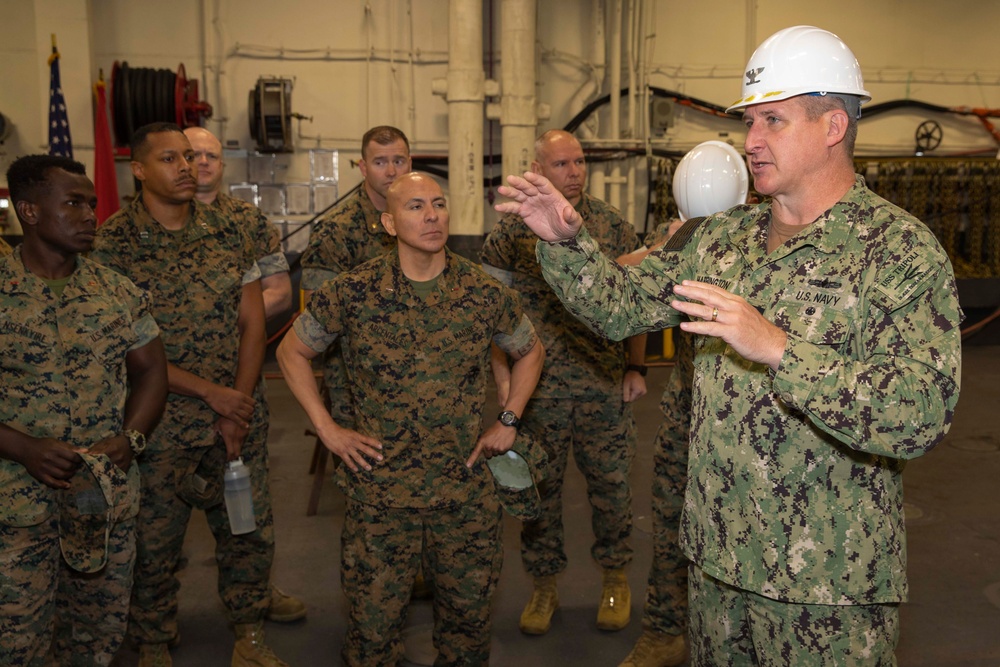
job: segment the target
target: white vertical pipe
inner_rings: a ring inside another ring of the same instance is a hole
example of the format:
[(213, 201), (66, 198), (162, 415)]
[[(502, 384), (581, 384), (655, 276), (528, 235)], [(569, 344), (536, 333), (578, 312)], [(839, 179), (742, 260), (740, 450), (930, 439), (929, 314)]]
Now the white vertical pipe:
[(606, 176), (603, 165), (593, 165), (588, 170), (589, 191), (590, 195), (598, 199), (605, 200), (606, 196)]
[[(621, 133), (621, 120), (620, 116), (621, 106), (620, 93), (621, 85), (623, 0), (614, 0), (611, 12), (612, 16), (611, 42), (609, 63), (610, 93), (610, 126), (607, 138), (614, 140), (620, 139)], [(609, 203), (617, 208), (620, 204), (620, 167), (616, 166), (612, 169), (611, 184), (608, 199)]]
[(410, 91), (407, 117), (408, 121), (406, 133), (411, 143), (416, 144), (420, 141), (417, 136), (416, 105), (416, 81), (414, 55), (416, 50), (414, 34), (414, 16), (412, 0), (408, 0), (407, 12), (408, 16), (409, 32), (409, 51), (408, 56)]
[[(639, 0), (629, 0), (629, 36), (627, 52), (628, 59), (629, 103), (628, 137), (634, 140), (637, 136), (637, 123), (639, 112), (640, 95), (638, 90), (637, 77), (637, 55), (640, 49), (641, 39), (641, 12), (639, 8)], [(635, 158), (629, 158), (627, 171), (625, 213), (626, 219), (635, 224)]]
[(501, 0), (501, 108), (502, 174), (521, 174), (529, 169), (533, 157), (535, 136), (537, 131), (536, 98), (536, 0)]
[(449, 136), (449, 203), (451, 226), (450, 233), (454, 236), (481, 236), (484, 230), (483, 213), (483, 172), (484, 88), (482, 22), (482, 9), (480, 0), (449, 0), (449, 67), (447, 75), (447, 93)]

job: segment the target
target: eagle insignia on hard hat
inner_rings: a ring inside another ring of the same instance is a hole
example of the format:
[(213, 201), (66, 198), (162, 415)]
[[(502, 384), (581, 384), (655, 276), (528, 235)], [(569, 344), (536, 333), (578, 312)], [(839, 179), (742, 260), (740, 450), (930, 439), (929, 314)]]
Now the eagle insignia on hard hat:
[(767, 68), (763, 67), (759, 67), (747, 71), (746, 73), (747, 81), (745, 85), (747, 86), (756, 84), (761, 82), (756, 78)]

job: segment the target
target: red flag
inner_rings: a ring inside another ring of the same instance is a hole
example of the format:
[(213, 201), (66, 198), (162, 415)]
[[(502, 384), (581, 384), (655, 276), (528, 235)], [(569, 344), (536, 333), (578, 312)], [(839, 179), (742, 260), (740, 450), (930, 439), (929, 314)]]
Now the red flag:
[(106, 93), (106, 84), (101, 78), (95, 86), (96, 103), (95, 112), (95, 158), (94, 181), (98, 202), (96, 210), (98, 225), (102, 223), (120, 208), (120, 204), (111, 138), (108, 123)]

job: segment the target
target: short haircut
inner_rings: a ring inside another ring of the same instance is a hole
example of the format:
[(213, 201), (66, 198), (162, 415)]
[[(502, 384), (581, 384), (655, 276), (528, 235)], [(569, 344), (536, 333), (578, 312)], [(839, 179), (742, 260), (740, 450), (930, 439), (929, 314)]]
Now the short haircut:
[(148, 135), (166, 132), (175, 132), (183, 134), (183, 131), (177, 124), (168, 122), (153, 122), (136, 129), (130, 140), (130, 145), (131, 159), (135, 161), (143, 161), (149, 148), (149, 144)]
[(384, 146), (389, 145), (397, 141), (402, 140), (406, 146), (407, 154), (409, 155), (410, 148), (408, 140), (405, 134), (396, 127), (383, 125), (371, 128), (363, 135), (361, 147), (362, 159), (366, 159), (366, 151), (369, 143), (373, 141), (378, 144)]
[(545, 148), (549, 142), (553, 137), (558, 136), (566, 135), (580, 143), (576, 136), (569, 132), (558, 128), (554, 128), (548, 130), (536, 138), (534, 145), (535, 160), (539, 160), (539, 156), (545, 153)]
[(848, 125), (845, 133), (844, 142), (848, 157), (853, 158), (858, 129), (858, 116), (860, 112), (860, 100), (856, 97), (831, 94), (822, 95), (806, 94), (798, 97), (801, 101), (809, 121), (816, 121), (825, 113), (832, 110), (841, 110), (846, 112), (848, 119)]
[(16, 204), (20, 201), (31, 201), (41, 194), (47, 191), (51, 184), (49, 180), (49, 171), (53, 169), (60, 169), (73, 174), (86, 175), (84, 164), (67, 157), (37, 154), (24, 156), (17, 159), (9, 166), (6, 176), (11, 199), (16, 211)]

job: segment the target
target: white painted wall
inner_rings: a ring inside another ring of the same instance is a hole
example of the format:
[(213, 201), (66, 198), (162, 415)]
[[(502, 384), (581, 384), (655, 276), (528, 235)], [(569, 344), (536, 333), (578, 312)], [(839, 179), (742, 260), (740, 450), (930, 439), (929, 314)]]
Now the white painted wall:
[[(286, 181), (308, 180), (310, 146), (341, 150), (342, 192), (360, 179), (350, 160), (357, 160), (360, 135), (373, 124), (397, 124), (411, 137), (414, 154), (444, 154), (448, 144), (446, 101), (431, 93), (431, 81), (447, 75), (448, 5), (447, 0), (178, 0), (168, 3), (151, 0), (0, 0), (0, 110), (15, 124), (15, 132), (0, 148), (0, 173), (16, 155), (45, 150), (49, 33), (59, 34), (64, 84), (78, 160), (92, 164), (90, 86), (101, 67), (109, 77), (114, 60), (127, 60), (131, 66), (172, 68), (183, 62), (190, 77), (200, 78), (202, 96), (216, 108), (208, 128), (248, 149), (247, 95), (260, 75), (294, 78), (293, 109), (314, 119), (302, 123), (297, 154), (278, 157)], [(835, 31), (852, 47), (861, 62), (874, 103), (907, 97), (942, 105), (1000, 108), (1000, 70), (994, 49), (996, 26), (1000, 24), (1000, 3), (975, 0), (842, 0), (837, 3), (804, 3), (797, 0), (659, 0), (644, 30), (649, 47), (650, 84), (725, 105), (738, 97), (744, 63), (756, 44), (779, 28), (806, 22)], [(551, 106), (552, 116), (538, 128), (561, 127), (592, 97), (596, 81), (605, 85), (603, 35), (596, 32), (592, 16), (613, 0), (542, 0), (538, 3), (539, 101)], [(931, 114), (903, 111), (862, 122), (858, 153), (909, 153), (917, 124)], [(738, 146), (742, 139), (741, 124), (679, 108), (662, 145), (680, 151), (727, 131)], [(997, 147), (976, 119), (938, 116), (945, 130), (941, 151), (958, 152)], [(494, 2), (493, 16), (484, 18), (484, 45), (493, 29), (493, 77), (499, 78), (499, 2)], [(236, 159), (228, 165), (228, 180), (243, 180), (246, 166)], [(608, 136), (606, 110), (594, 119), (599, 136)], [(122, 194), (132, 191), (124, 164), (119, 165)], [(493, 124), (494, 148), (499, 149), (499, 129)], [(645, 204), (645, 190), (636, 193)]]

